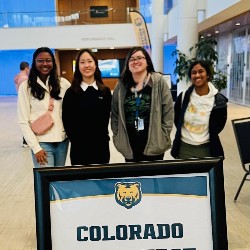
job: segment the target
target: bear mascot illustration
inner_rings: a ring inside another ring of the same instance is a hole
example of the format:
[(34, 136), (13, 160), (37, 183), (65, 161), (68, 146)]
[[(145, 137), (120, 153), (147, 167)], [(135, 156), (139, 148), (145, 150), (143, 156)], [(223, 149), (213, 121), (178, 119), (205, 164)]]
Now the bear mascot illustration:
[(141, 184), (138, 182), (119, 182), (115, 184), (115, 197), (116, 201), (119, 205), (123, 206), (128, 209), (129, 209), (138, 204), (141, 200), (142, 195), (141, 188)]

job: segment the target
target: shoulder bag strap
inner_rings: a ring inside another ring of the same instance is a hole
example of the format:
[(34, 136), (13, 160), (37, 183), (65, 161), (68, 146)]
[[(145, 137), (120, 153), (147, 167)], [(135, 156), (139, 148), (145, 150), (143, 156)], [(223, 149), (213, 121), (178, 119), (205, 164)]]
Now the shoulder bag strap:
[(49, 105), (48, 110), (50, 112), (52, 112), (54, 107), (54, 98), (50, 97)]

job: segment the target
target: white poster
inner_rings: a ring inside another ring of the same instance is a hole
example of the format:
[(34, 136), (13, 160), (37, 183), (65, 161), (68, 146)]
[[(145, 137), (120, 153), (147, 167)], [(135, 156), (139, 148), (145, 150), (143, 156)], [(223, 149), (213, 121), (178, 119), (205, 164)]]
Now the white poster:
[(137, 250), (147, 249), (186, 250), (213, 250), (213, 245), (209, 185), (209, 178), (207, 174), (178, 175), (114, 179), (59, 181), (50, 183), (50, 199), (52, 250), (84, 249), (95, 250)]

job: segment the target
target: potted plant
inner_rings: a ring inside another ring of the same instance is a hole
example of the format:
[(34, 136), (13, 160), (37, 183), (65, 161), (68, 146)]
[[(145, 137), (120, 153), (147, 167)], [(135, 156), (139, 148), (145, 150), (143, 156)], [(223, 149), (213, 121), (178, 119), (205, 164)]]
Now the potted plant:
[(176, 56), (174, 74), (178, 76), (176, 83), (184, 79), (188, 80), (188, 70), (191, 63), (196, 60), (206, 60), (210, 62), (211, 68), (211, 72), (213, 72), (212, 82), (219, 91), (226, 88), (227, 86), (227, 78), (226, 74), (219, 70), (217, 73), (215, 70), (215, 65), (218, 61), (218, 54), (215, 49), (217, 42), (214, 38), (209, 37), (207, 38), (202, 38), (193, 46), (189, 49), (190, 54), (190, 56), (195, 49), (194, 57), (188, 59), (188, 56), (180, 51), (181, 50), (175, 50), (172, 54), (172, 56)]

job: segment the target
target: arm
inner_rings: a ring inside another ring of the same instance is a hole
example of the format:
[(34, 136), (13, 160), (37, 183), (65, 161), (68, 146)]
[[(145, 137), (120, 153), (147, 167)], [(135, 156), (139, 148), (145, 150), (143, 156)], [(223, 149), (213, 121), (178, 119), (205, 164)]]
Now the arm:
[(46, 152), (40, 145), (35, 134), (34, 133), (31, 129), (30, 125), (31, 107), (30, 99), (32, 98), (29, 93), (27, 85), (27, 81), (21, 84), (19, 88), (17, 107), (17, 114), (18, 122), (22, 132), (23, 136), (35, 155), (37, 162), (41, 165), (45, 165), (47, 162), (47, 154)]
[(116, 86), (113, 93), (111, 108), (111, 128), (114, 135), (116, 135), (118, 132), (118, 119), (119, 115), (118, 108), (118, 99), (119, 85), (116, 85)]
[(177, 127), (180, 119), (181, 110), (182, 102), (182, 96), (183, 92), (179, 94), (176, 100), (174, 107), (174, 121), (175, 127)]
[(105, 101), (106, 106), (105, 113), (105, 127), (108, 127), (109, 122), (110, 118), (111, 110), (111, 105), (112, 97), (111, 92), (109, 88), (107, 88), (106, 91), (106, 97), (105, 95), (106, 103)]
[(70, 141), (74, 140), (74, 131), (78, 131), (77, 127), (79, 123), (79, 120), (76, 120), (75, 113), (77, 113), (76, 110), (78, 106), (77, 101), (77, 97), (74, 93), (70, 87), (69, 89), (67, 89), (63, 99), (62, 108), (62, 119), (64, 128), (68, 137)]
[(225, 107), (214, 109), (214, 111), (212, 111), (210, 121), (214, 123), (211, 124), (210, 122), (210, 126), (213, 127), (214, 131), (216, 131), (216, 134), (218, 134), (224, 129), (227, 119), (227, 108), (225, 105)]
[(227, 105), (228, 99), (223, 95), (219, 93), (215, 95), (215, 106), (212, 110), (210, 120), (210, 128), (211, 128), (218, 134), (224, 129), (227, 119)]
[(32, 130), (31, 129), (30, 124), (31, 110), (31, 106), (30, 99), (32, 98), (27, 86), (27, 80), (20, 85), (19, 89), (17, 105), (17, 117), (18, 123), (22, 132), (23, 136), (31, 149), (34, 153), (35, 154), (43, 149), (40, 146), (36, 136)]
[(161, 87), (162, 111), (162, 127), (164, 131), (170, 135), (171, 132), (173, 127), (174, 115), (174, 109), (172, 95), (168, 86), (168, 85), (162, 77), (161, 79)]

